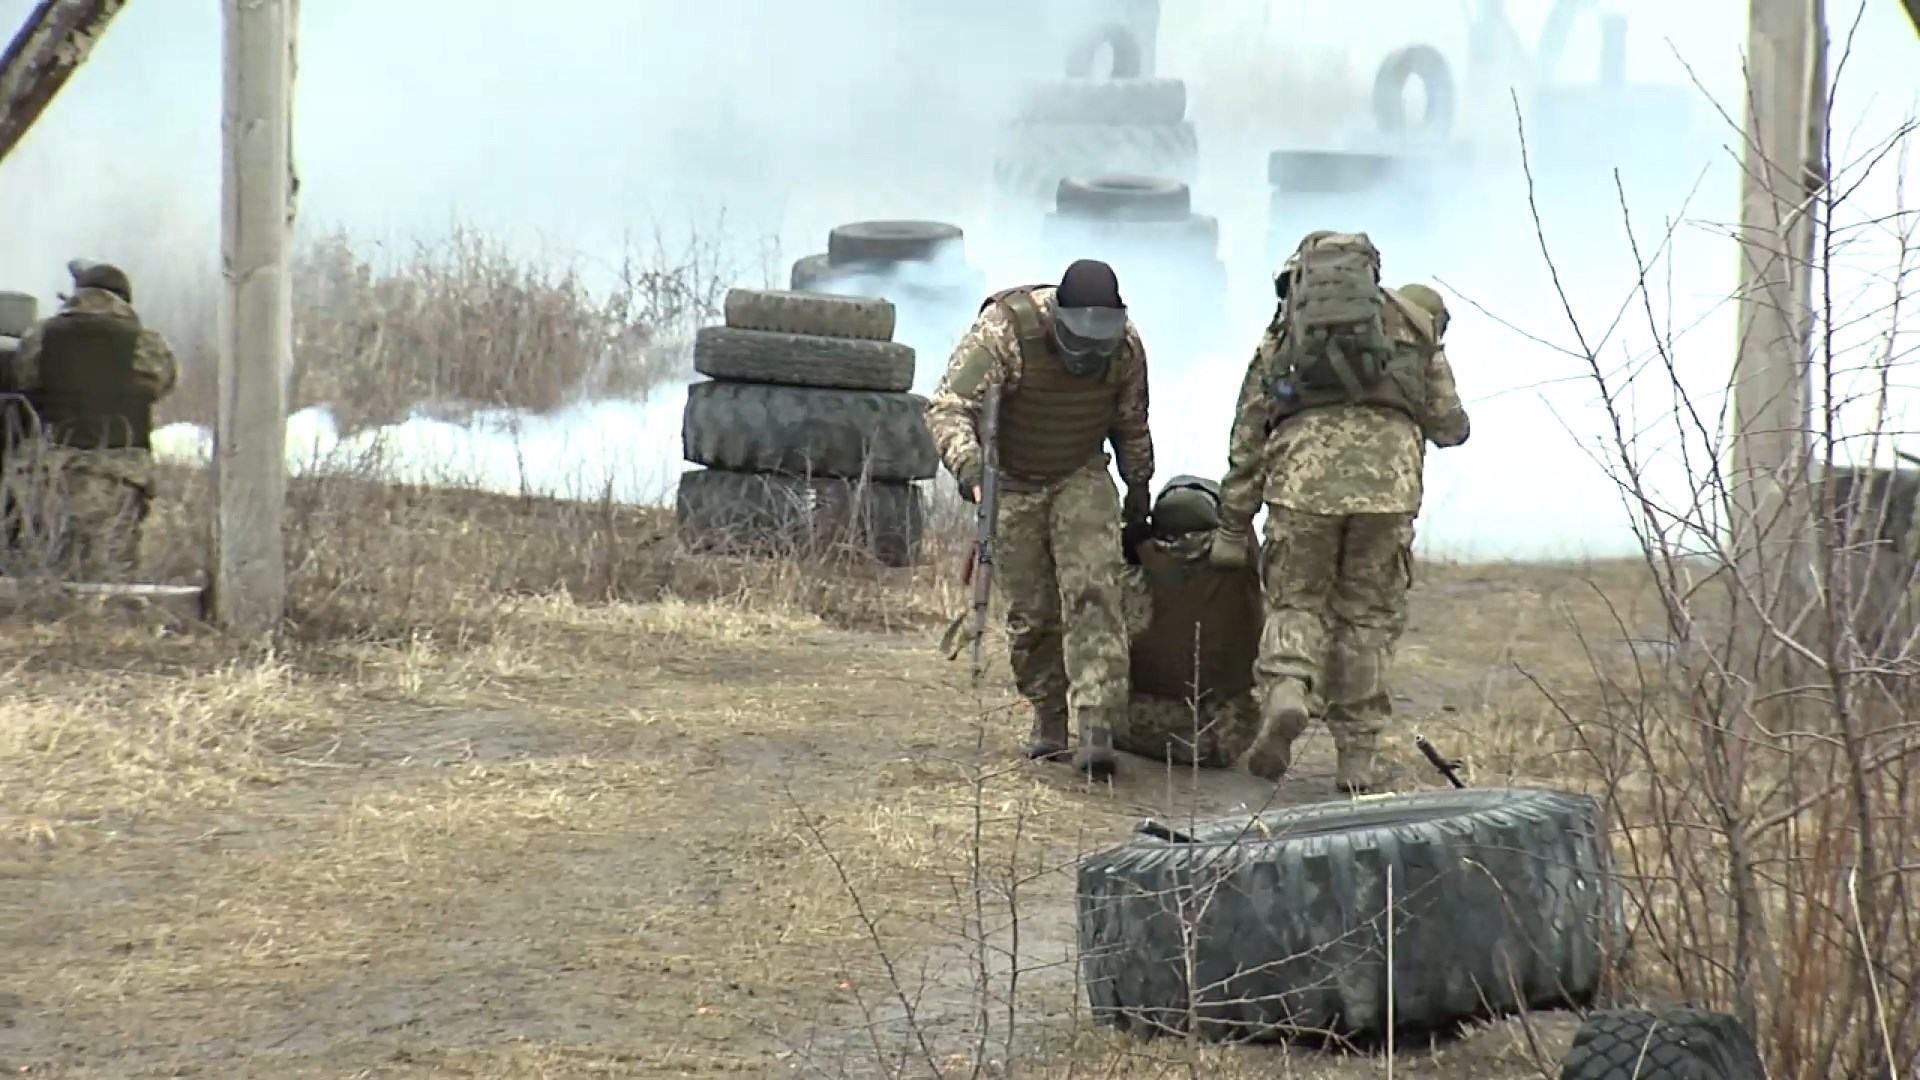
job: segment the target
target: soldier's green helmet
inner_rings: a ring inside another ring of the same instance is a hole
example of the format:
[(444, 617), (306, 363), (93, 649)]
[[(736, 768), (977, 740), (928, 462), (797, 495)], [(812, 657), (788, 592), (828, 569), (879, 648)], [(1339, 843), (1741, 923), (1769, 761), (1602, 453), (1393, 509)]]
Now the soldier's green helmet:
[(1162, 489), (1151, 511), (1152, 532), (1156, 539), (1171, 539), (1196, 532), (1212, 530), (1219, 524), (1219, 488), (1216, 482), (1198, 476), (1178, 475), (1168, 480)]
[(69, 261), (67, 267), (76, 288), (97, 288), (113, 293), (128, 302), (132, 301), (130, 280), (125, 272), (113, 264), (77, 258)]
[(1436, 334), (1443, 335), (1450, 320), (1450, 314), (1442, 298), (1437, 291), (1426, 285), (1417, 283), (1402, 286), (1396, 290), (1403, 298), (1426, 312), (1433, 318)]

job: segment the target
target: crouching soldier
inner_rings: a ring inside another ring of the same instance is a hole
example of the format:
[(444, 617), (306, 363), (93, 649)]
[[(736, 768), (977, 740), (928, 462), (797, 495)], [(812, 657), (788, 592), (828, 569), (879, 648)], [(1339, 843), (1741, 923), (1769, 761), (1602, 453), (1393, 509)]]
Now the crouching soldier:
[[(1230, 768), (1247, 752), (1259, 734), (1261, 719), (1254, 691), (1254, 672), (1263, 618), (1258, 565), (1248, 538), (1248, 559), (1236, 568), (1210, 562), (1210, 549), (1219, 521), (1219, 487), (1209, 479), (1179, 475), (1166, 483), (1151, 510), (1151, 534), (1134, 549), (1140, 564), (1127, 578), (1132, 689), (1127, 720), (1115, 736), (1116, 747), (1144, 757), (1210, 768)], [(1250, 772), (1277, 780), (1289, 764), (1288, 760), (1248, 761)]]

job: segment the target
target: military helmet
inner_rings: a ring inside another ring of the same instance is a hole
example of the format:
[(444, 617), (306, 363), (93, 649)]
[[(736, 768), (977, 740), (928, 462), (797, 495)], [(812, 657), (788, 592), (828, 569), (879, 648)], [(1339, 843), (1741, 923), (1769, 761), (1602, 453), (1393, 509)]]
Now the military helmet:
[(1426, 312), (1433, 318), (1436, 334), (1443, 334), (1450, 319), (1450, 314), (1443, 299), (1438, 292), (1425, 284), (1415, 283), (1402, 286), (1396, 290), (1402, 298)]
[(1213, 481), (1192, 475), (1180, 475), (1172, 478), (1164, 485), (1152, 509), (1151, 520), (1153, 535), (1159, 539), (1167, 539), (1216, 528), (1219, 522), (1219, 486)]
[(70, 261), (67, 267), (76, 288), (97, 288), (113, 293), (131, 304), (131, 281), (125, 272), (113, 264), (77, 258)]

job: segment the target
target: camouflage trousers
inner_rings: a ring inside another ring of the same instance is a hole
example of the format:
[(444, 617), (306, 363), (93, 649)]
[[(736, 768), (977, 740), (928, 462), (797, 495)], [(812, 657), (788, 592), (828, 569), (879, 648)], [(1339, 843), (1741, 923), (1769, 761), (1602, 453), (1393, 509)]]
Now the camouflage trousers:
[(1289, 678), (1303, 684), (1310, 712), (1322, 716), (1337, 745), (1371, 750), (1390, 718), (1389, 677), (1394, 648), (1406, 625), (1406, 597), (1412, 582), (1413, 515), (1404, 514), (1317, 515), (1269, 505), (1261, 560), (1265, 614), (1255, 676), (1263, 696)]
[(1246, 751), (1260, 731), (1260, 713), (1253, 693), (1242, 693), (1217, 702), (1202, 701), (1197, 720), (1188, 701), (1136, 693), (1131, 695), (1126, 721), (1115, 730), (1115, 747), (1146, 758), (1206, 768), (1231, 768)]
[(1002, 491), (996, 528), (996, 580), (1006, 604), (1011, 667), (1019, 691), (1040, 713), (1066, 712), (1074, 725), (1116, 726), (1127, 703), (1129, 654), (1122, 599), (1118, 493), (1103, 455), (1084, 468), (1038, 491)]
[(86, 453), (55, 448), (33, 455), (33, 460), (12, 463), (6, 473), (8, 559), (21, 571), (51, 573), (70, 581), (121, 581), (136, 574), (142, 560), (143, 533), (151, 505), (152, 485), (145, 462), (110, 453), (97, 460)]

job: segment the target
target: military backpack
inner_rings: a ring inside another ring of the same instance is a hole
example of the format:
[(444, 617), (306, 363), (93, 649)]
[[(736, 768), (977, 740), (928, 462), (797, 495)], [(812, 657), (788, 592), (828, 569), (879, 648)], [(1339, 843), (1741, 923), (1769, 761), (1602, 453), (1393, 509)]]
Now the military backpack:
[(1285, 325), (1280, 357), (1293, 385), (1313, 397), (1316, 391), (1340, 391), (1348, 401), (1360, 402), (1387, 375), (1394, 351), (1384, 315), (1385, 295), (1379, 281), (1380, 255), (1365, 233), (1326, 233), (1310, 235), (1290, 263), (1280, 313)]

